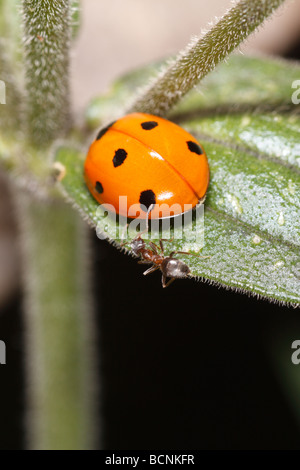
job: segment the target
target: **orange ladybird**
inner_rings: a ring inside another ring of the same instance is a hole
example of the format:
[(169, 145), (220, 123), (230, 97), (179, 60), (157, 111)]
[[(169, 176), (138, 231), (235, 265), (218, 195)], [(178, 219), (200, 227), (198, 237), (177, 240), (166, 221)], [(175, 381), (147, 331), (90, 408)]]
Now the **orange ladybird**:
[[(148, 209), (152, 206), (149, 218), (160, 218), (171, 215), (167, 207), (173, 206), (172, 215), (180, 214), (186, 210), (185, 205), (196, 206), (199, 201), (203, 203), (209, 182), (209, 170), (207, 158), (203, 148), (192, 135), (174, 123), (157, 116), (141, 113), (132, 113), (112, 123), (100, 131), (90, 147), (86, 160), (84, 169), (85, 179), (90, 192), (99, 203), (113, 205), (117, 213), (124, 216), (133, 218), (137, 217), (146, 218)], [(127, 208), (119, 204), (119, 196), (127, 196)], [(135, 214), (128, 212), (128, 208), (135, 204), (139, 209)]]

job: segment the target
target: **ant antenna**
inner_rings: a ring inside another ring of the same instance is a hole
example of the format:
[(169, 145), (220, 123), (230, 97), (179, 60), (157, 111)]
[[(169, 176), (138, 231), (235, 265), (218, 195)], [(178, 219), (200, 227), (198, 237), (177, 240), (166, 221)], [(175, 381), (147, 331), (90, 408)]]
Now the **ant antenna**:
[[(154, 204), (151, 204), (148, 209), (147, 212), (146, 225), (145, 229), (141, 231), (135, 236), (133, 240), (134, 240), (140, 237), (145, 233), (148, 232), (149, 224), (149, 217), (150, 213), (154, 206)], [(125, 239), (125, 234), (128, 228), (129, 224), (128, 222), (124, 227), (121, 234), (121, 240), (123, 240)], [(127, 242), (123, 241), (120, 244), (120, 246), (123, 246), (127, 244), (125, 243)]]
[(127, 232), (128, 224), (129, 226), (128, 222), (127, 225), (126, 223), (121, 233), (121, 238), (120, 238), (122, 242), (121, 241), (121, 246), (125, 245), (125, 242), (123, 241), (125, 238), (125, 233)]
[(139, 238), (142, 235), (147, 232), (148, 232), (149, 226), (149, 219), (150, 213), (154, 206), (154, 204), (151, 204), (148, 209), (147, 212), (146, 224), (145, 229), (138, 233), (134, 238), (135, 239)]

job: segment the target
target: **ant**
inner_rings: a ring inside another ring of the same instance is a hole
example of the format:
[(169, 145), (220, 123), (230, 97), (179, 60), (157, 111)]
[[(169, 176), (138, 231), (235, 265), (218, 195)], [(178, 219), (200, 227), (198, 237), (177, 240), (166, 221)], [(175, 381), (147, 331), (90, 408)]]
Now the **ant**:
[[(190, 276), (190, 268), (181, 260), (174, 258), (174, 254), (186, 254), (191, 255), (191, 253), (180, 251), (172, 251), (168, 257), (164, 255), (163, 239), (160, 240), (160, 248), (152, 242), (149, 242), (150, 248), (147, 248), (145, 242), (139, 233), (131, 242), (130, 246), (132, 251), (136, 256), (140, 256), (142, 259), (137, 263), (142, 264), (151, 264), (153, 265), (142, 274), (147, 275), (159, 269), (162, 271), (162, 284), (163, 288), (167, 287), (177, 278), (184, 278)], [(168, 282), (166, 278), (170, 278)]]
[[(149, 241), (150, 248), (147, 248), (146, 244), (141, 235), (148, 231), (148, 222), (146, 228), (146, 229), (136, 235), (132, 240), (130, 244), (131, 250), (134, 255), (141, 258), (138, 262), (140, 264), (151, 264), (153, 265), (142, 274), (147, 275), (159, 269), (162, 274), (162, 287), (164, 288), (169, 286), (176, 278), (185, 278), (191, 276), (190, 269), (188, 265), (182, 261), (173, 256), (177, 254), (182, 254), (196, 256), (200, 255), (182, 251), (173, 251), (167, 256), (165, 256), (164, 251), (163, 241), (167, 241), (164, 239), (160, 239), (159, 243), (159, 247), (151, 241)], [(210, 258), (210, 256), (205, 256), (201, 258)], [(170, 278), (168, 282), (166, 278)]]

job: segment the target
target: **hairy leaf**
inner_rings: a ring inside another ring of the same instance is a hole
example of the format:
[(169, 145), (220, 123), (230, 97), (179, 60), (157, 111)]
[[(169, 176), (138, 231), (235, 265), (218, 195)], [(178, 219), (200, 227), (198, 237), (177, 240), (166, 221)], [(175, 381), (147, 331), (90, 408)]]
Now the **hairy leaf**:
[[(193, 90), (172, 112), (172, 118), (200, 139), (207, 152), (211, 173), (211, 180), (205, 204), (204, 227), (197, 225), (197, 216), (178, 239), (178, 229), (172, 229), (174, 240), (166, 243), (166, 251), (180, 250), (211, 257), (206, 259), (195, 256), (181, 256), (189, 265), (194, 276), (212, 281), (227, 287), (295, 305), (300, 304), (300, 147), (300, 118), (297, 113), (298, 107), (291, 102), (292, 82), (300, 77), (300, 67), (283, 62), (238, 56), (234, 56), (203, 81), (203, 88)], [(57, 158), (66, 168), (66, 175), (61, 183), (63, 190), (92, 224), (98, 226), (98, 234), (105, 232), (112, 241), (120, 241), (121, 233), (116, 232), (115, 225), (107, 215), (97, 212), (98, 205), (86, 189), (82, 175), (85, 154), (74, 149), (62, 148), (58, 151)], [(112, 114), (115, 114), (115, 102), (125, 102), (132, 91), (132, 81), (139, 86), (138, 71), (117, 82), (112, 96), (96, 100), (92, 105), (94, 119), (89, 119), (90, 125), (96, 125), (96, 115), (105, 123), (110, 116), (101, 115), (103, 102), (107, 112), (111, 103)], [(141, 80), (154, 71), (151, 67), (141, 71)], [(128, 231), (127, 242), (134, 236), (135, 231)]]

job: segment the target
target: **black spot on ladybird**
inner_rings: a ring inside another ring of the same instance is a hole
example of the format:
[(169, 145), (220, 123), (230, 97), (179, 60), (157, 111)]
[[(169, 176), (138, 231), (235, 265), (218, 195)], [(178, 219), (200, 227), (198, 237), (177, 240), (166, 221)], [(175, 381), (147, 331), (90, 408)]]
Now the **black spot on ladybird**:
[(96, 140), (99, 140), (113, 125), (116, 121), (111, 122), (108, 126), (107, 126), (99, 131), (98, 136), (97, 134)]
[(199, 145), (195, 142), (191, 141), (187, 141), (187, 144), (190, 151), (195, 153), (199, 155), (203, 154), (203, 152)]
[(147, 210), (148, 210), (151, 205), (156, 204), (156, 198), (155, 193), (151, 190), (145, 190), (140, 193), (139, 203), (143, 206), (145, 206)]
[(116, 149), (115, 154), (113, 159), (113, 163), (114, 167), (118, 167), (118, 166), (122, 165), (126, 158), (128, 154), (127, 153), (124, 149), (121, 148), (117, 150)]
[(103, 188), (102, 184), (98, 181), (97, 181), (95, 186), (95, 190), (100, 194), (103, 193)]
[(141, 127), (145, 130), (150, 130), (156, 127), (157, 125), (158, 127), (158, 123), (155, 121), (148, 121), (141, 123)]

